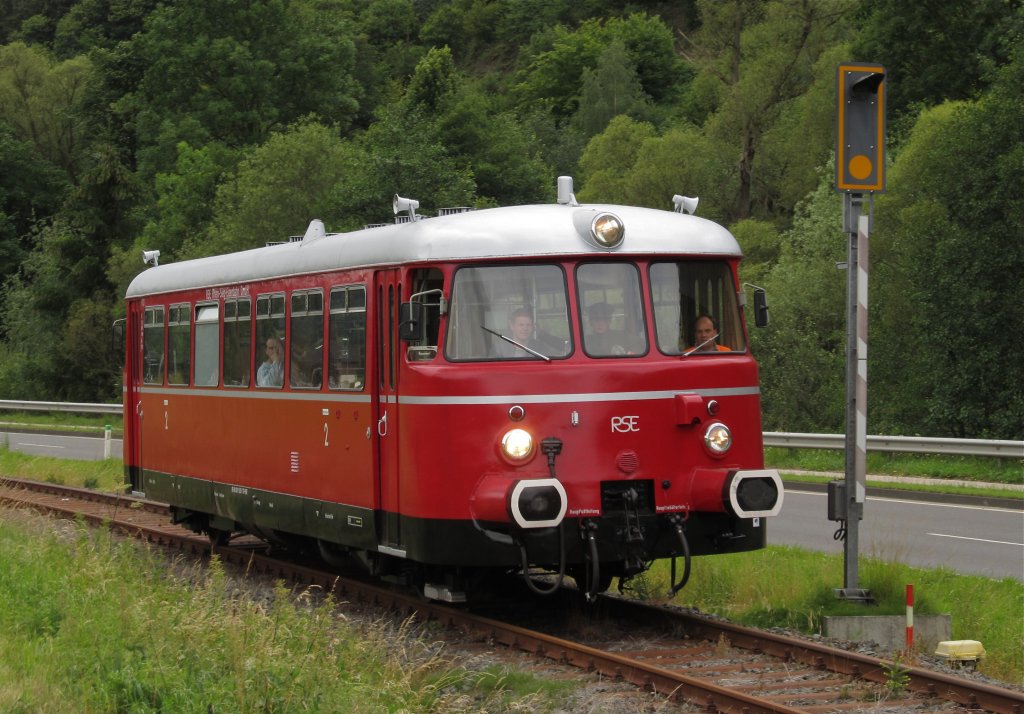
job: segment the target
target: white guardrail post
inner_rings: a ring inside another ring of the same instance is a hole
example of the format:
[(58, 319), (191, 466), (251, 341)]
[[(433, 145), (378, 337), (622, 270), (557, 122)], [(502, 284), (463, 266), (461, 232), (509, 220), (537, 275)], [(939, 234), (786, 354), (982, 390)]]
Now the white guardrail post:
[[(1001, 458), (1024, 459), (1024, 441), (1014, 440), (953, 439), (947, 438), (893, 436), (869, 436), (867, 440), (867, 451), (996, 457)], [(844, 450), (845, 446), (845, 436), (841, 434), (811, 434), (776, 432), (763, 432), (764, 446), (787, 448)], [(0, 400), (0, 411), (42, 411), (80, 413), (123, 414), (122, 404), (71, 403), (9, 400)], [(111, 433), (109, 424), (105, 430), (105, 439)]]

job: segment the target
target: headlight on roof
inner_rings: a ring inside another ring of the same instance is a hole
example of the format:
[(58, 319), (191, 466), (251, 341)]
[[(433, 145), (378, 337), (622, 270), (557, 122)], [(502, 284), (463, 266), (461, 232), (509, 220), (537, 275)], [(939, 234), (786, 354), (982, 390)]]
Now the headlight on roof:
[(613, 248), (618, 246), (622, 241), (624, 237), (624, 225), (620, 218), (610, 213), (600, 213), (594, 219), (591, 225), (591, 234), (598, 245), (605, 248)]

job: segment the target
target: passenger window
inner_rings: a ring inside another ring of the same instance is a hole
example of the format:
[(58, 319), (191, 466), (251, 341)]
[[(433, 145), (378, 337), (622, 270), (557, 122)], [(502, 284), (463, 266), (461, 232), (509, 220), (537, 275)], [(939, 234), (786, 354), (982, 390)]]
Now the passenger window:
[(144, 314), (143, 347), (143, 383), (163, 385), (164, 352), (165, 348), (164, 318), (165, 312), (163, 306), (146, 307)]
[(359, 390), (363, 389), (365, 377), (366, 305), (365, 287), (360, 286), (332, 288), (330, 293), (329, 348), (329, 385), (330, 389)]
[(191, 358), (191, 306), (187, 304), (172, 305), (169, 309), (168, 318), (168, 384), (179, 386), (185, 386), (189, 385)]
[(225, 299), (224, 304), (224, 354), (223, 377), (225, 386), (234, 387), (248, 387), (250, 382), (251, 324), (251, 300), (247, 299)]
[(198, 386), (218, 386), (218, 381), (220, 348), (219, 339), (219, 305), (215, 304), (197, 305), (195, 322), (196, 328), (195, 363), (194, 384)]
[(584, 351), (591, 357), (639, 356), (645, 354), (648, 348), (638, 268), (632, 263), (592, 263), (578, 266), (576, 280), (582, 325), (581, 330)]
[(295, 291), (291, 297), (291, 343), (289, 351), (289, 383), (292, 388), (319, 389), (322, 384), (323, 362), (323, 290)]
[(256, 359), (259, 364), (256, 375), (256, 386), (264, 388), (279, 388), (283, 386), (284, 377), (285, 335), (285, 298), (283, 293), (259, 295), (256, 302)]

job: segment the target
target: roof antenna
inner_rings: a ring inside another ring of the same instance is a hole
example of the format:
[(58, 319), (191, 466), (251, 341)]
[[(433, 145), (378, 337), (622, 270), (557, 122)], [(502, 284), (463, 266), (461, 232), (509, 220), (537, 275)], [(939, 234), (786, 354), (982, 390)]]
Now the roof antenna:
[(577, 206), (579, 205), (573, 192), (573, 178), (570, 176), (561, 176), (557, 178), (557, 203), (563, 205)]

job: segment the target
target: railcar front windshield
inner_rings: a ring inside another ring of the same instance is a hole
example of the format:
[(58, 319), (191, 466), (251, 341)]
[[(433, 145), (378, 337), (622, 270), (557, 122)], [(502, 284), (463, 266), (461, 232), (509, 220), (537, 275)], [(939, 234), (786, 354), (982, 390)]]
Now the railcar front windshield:
[[(574, 350), (574, 340), (579, 340), (583, 354), (592, 359), (638, 359), (653, 352), (690, 359), (717, 353), (747, 351), (732, 270), (728, 262), (705, 260), (644, 261), (581, 262), (572, 272), (578, 322), (574, 330), (569, 320), (567, 274), (560, 265), (548, 264), (462, 267), (453, 277), (444, 355), (451, 361), (510, 360), (551, 360), (567, 358)], [(641, 277), (645, 272), (649, 289), (646, 303)], [(653, 317), (653, 334), (648, 328), (648, 317)]]
[(745, 351), (746, 348), (731, 270), (727, 264), (718, 262), (674, 261), (651, 263), (649, 274), (658, 348), (665, 354), (686, 356), (720, 352)]
[(448, 360), (529, 360), (566, 358), (572, 351), (572, 341), (568, 315), (566, 278), (562, 269), (555, 265), (468, 267), (457, 270), (453, 281), (451, 306), (445, 349)]

